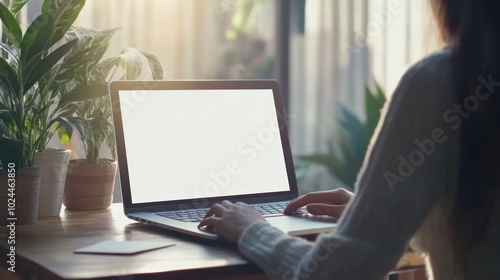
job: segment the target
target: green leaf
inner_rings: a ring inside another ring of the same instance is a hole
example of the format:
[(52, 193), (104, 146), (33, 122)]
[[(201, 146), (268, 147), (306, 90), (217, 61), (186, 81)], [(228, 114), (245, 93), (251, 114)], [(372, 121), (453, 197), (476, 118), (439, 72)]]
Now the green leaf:
[(0, 43), (0, 48), (4, 50), (8, 53), (8, 58), (6, 59), (9, 64), (14, 65), (18, 65), (19, 56), (18, 49), (11, 45), (6, 44), (4, 43)]
[(71, 92), (66, 94), (62, 96), (59, 102), (60, 105), (63, 106), (68, 103), (87, 100), (99, 97), (106, 96), (108, 93), (108, 86), (103, 84), (98, 85), (92, 85), (76, 89)]
[(98, 154), (99, 149), (106, 138), (109, 134), (111, 127), (108, 120), (103, 115), (101, 111), (95, 111), (92, 118), (85, 120), (88, 125), (87, 129), (90, 131), (86, 131), (88, 135), (86, 138), (87, 145), (86, 158), (90, 163), (95, 163), (98, 159), (99, 155)]
[(8, 128), (4, 121), (2, 120), (0, 120), (0, 135), (8, 133), (7, 132)]
[(121, 27), (98, 30), (91, 28), (86, 27), (72, 26), (66, 34), (66, 38), (69, 40), (77, 38), (79, 41), (79, 45), (74, 50), (80, 50), (98, 46), (102, 47), (108, 45), (109, 41), (117, 31), (121, 29)]
[(54, 2), (55, 1), (48, 0), (44, 0), (42, 4), (41, 10), (43, 10), (41, 11), (45, 13), (49, 13), (53, 10)]
[(58, 116), (50, 122), (50, 126), (56, 123), (58, 123), (64, 127), (70, 138), (75, 130), (82, 141), (84, 138), (84, 127), (80, 118), (74, 117), (64, 117)]
[(347, 106), (343, 105), (341, 109), (342, 117), (338, 121), (342, 129), (342, 135), (344, 135), (347, 143), (349, 151), (353, 157), (351, 159), (356, 162), (356, 158), (363, 157), (364, 155), (364, 151), (362, 151), (364, 143), (364, 139), (363, 135), (365, 126), (357, 115), (350, 109)]
[(122, 79), (131, 80), (135, 80), (141, 75), (142, 69), (143, 64), (141, 56), (141, 52), (136, 49), (132, 48), (125, 48), (118, 56), (120, 65), (125, 71), (124, 75)]
[(381, 88), (379, 84), (376, 83), (376, 91), (375, 97), (377, 101), (379, 107), (382, 108), (384, 104), (385, 104), (387, 100), (386, 96), (384, 92)]
[(8, 130), (7, 129), (7, 124), (11, 123), (16, 115), (17, 114), (5, 105), (1, 103), (0, 104), (0, 134), (6, 134)]
[(316, 163), (324, 165), (329, 166), (335, 162), (336, 161), (335, 157), (332, 156), (327, 154), (315, 154), (311, 155), (305, 156), (300, 156), (299, 159), (302, 160), (314, 163)]
[(57, 70), (54, 81), (50, 86), (50, 91), (54, 92), (59, 90), (61, 86), (66, 85), (70, 83), (72, 87), (67, 87), (68, 90), (75, 86), (84, 86), (90, 84), (102, 83), (105, 81), (95, 81), (89, 77), (92, 71), (103, 56), (107, 49), (109, 44), (109, 41), (118, 29), (119, 28), (101, 30), (101, 31), (88, 28), (76, 27), (72, 27), (66, 36), (68, 40), (78, 39), (78, 42), (72, 50), (67, 54)]
[(33, 114), (36, 116), (40, 116), (47, 112), (49, 112), (51, 107), (55, 102), (54, 100), (50, 100), (44, 104), (37, 104), (39, 105), (35, 108), (33, 108)]
[(123, 53), (118, 56), (122, 59), (121, 64), (121, 65), (125, 70), (125, 74), (124, 76), (126, 80), (134, 80), (140, 77), (142, 70), (143, 62), (140, 54), (142, 53), (137, 50), (132, 48), (127, 48)]
[(113, 129), (111, 128), (107, 137), (106, 138), (106, 144), (110, 150), (111, 152), (112, 158), (116, 160), (116, 146)]
[(366, 87), (365, 90), (365, 111), (367, 123), (367, 127), (375, 127), (376, 123), (378, 120), (380, 116), (380, 108), (378, 108), (375, 97), (368, 87)]
[[(0, 121), (3, 121), (3, 119), (7, 119), (8, 115), (10, 115), (11, 110), (5, 109), (1, 109), (0, 107)], [(5, 133), (5, 131), (0, 131), (1, 134)]]
[(59, 102), (56, 110), (60, 112), (59, 115), (60, 116), (67, 117), (71, 117), (77, 112), (78, 108), (78, 106), (74, 103), (69, 103), (63, 104), (60, 102)]
[(74, 22), (78, 16), (81, 10), (85, 4), (85, 0), (45, 0), (42, 5), (42, 13), (51, 14), (54, 18), (55, 26), (55, 30), (52, 36), (49, 40), (48, 45), (51, 46), (63, 38), (65, 34)]
[(0, 119), (4, 113), (5, 114), (12, 112), (11, 111), (10, 109), (9, 109), (4, 105), (0, 103)]
[(365, 88), (365, 112), (367, 120), (366, 125), (366, 129), (365, 133), (366, 137), (371, 138), (379, 121), (381, 115), (381, 111), (386, 101), (385, 95), (377, 83), (376, 88), (376, 92), (372, 93), (369, 88)]
[(57, 128), (58, 137), (61, 143), (65, 144), (69, 144), (71, 140), (71, 138), (70, 134), (69, 134), (64, 126), (61, 126)]
[(51, 36), (54, 30), (54, 20), (50, 15), (46, 14), (42, 14), (36, 18), (28, 28), (23, 38), (21, 45), (21, 61), (27, 62), (31, 60), (34, 56), (43, 52), (46, 50), (47, 43), (47, 39)]
[(59, 61), (60, 61), (65, 54), (75, 45), (77, 41), (73, 40), (63, 45), (49, 54), (46, 58), (40, 61), (34, 68), (34, 69), (26, 79), (24, 83), (24, 94), (44, 75)]
[(350, 179), (349, 176), (346, 176), (348, 168), (348, 166), (344, 164), (342, 160), (333, 155), (323, 154), (312, 154), (314, 155), (302, 156), (299, 159), (309, 162), (319, 164), (325, 166), (329, 171), (333, 175), (343, 183), (349, 188), (352, 187), (351, 177)]
[(162, 80), (163, 78), (163, 70), (160, 62), (158, 58), (155, 56), (151, 54), (145, 52), (141, 52), (146, 58), (150, 67), (151, 72), (153, 77), (153, 80)]
[(21, 79), (22, 81), (26, 81), (32, 74), (36, 69), (36, 66), (41, 62), (43, 53), (38, 53), (27, 62), (24, 62), (23, 72), (21, 74)]
[(11, 0), (10, 3), (9, 9), (10, 11), (13, 15), (17, 15), (17, 14), (25, 5), (28, 1), (29, 0)]
[(19, 91), (19, 84), (17, 79), (17, 75), (15, 71), (5, 60), (1, 59), (0, 60), (0, 82), (4, 83), (4, 84), (8, 85), (8, 89), (12, 95), (16, 95)]
[(7, 7), (5, 7), (1, 2), (0, 5), (0, 18), (4, 24), (4, 28), (3, 30), (12, 44), (18, 48), (20, 48), (20, 43), (22, 39), (22, 31), (17, 21), (14, 16), (9, 10)]
[(380, 117), (380, 111), (385, 102), (385, 95), (377, 84), (377, 90), (375, 94), (371, 92), (367, 87), (365, 90), (365, 111), (367, 119), (365, 123), (345, 104), (340, 104), (340, 116), (334, 124), (335, 131), (332, 133), (333, 137), (329, 142), (329, 154), (317, 154), (301, 158), (310, 162), (323, 165), (327, 167), (331, 174), (345, 184), (349, 188), (354, 188), (358, 173), (363, 163), (369, 142)]
[(106, 79), (109, 75), (112, 69), (119, 67), (120, 63), (120, 58), (118, 57), (111, 57), (99, 63), (95, 68), (92, 74), (93, 77), (97, 77), (98, 74), (100, 79)]

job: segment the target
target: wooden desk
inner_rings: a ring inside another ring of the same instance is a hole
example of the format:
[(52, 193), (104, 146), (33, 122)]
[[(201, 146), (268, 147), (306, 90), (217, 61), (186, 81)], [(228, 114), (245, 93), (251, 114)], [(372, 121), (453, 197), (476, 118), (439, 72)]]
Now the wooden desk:
[[(120, 276), (127, 280), (152, 279), (257, 279), (266, 279), (261, 270), (241, 257), (235, 245), (222, 242), (207, 241), (174, 233), (137, 223), (125, 217), (121, 204), (113, 204), (111, 208), (101, 211), (79, 212), (70, 212), (63, 210), (60, 217), (42, 218), (34, 225), (16, 226), (16, 272), (23, 279), (43, 280), (48, 279), (109, 279)], [(175, 246), (129, 256), (74, 254), (75, 249), (90, 245), (105, 240), (134, 240), (165, 241), (175, 243)], [(7, 231), (3, 225), (0, 231), (0, 266), (6, 267), (7, 255), (6, 241)], [(402, 262), (411, 269), (421, 267), (421, 259), (416, 263), (415, 256), (407, 254)], [(8, 277), (14, 279), (14, 275), (4, 269), (0, 273), (0, 278)]]

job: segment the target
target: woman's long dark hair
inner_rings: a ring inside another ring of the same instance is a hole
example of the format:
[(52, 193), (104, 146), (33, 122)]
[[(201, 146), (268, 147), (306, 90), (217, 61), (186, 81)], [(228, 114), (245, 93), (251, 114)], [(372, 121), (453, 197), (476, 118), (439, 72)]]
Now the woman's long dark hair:
[[(455, 66), (453, 76), (457, 103), (462, 104), (477, 96), (478, 88), (481, 94), (491, 93), (487, 98), (479, 101), (479, 107), (470, 113), (470, 117), (463, 119), (460, 129), (461, 137), (461, 144), (458, 188), (450, 223), (454, 254), (459, 269), (466, 269), (466, 260), (462, 257), (467, 250), (473, 246), (476, 241), (480, 239), (485, 229), (491, 221), (490, 215), (494, 206), (494, 199), (498, 197), (500, 170), (499, 158), (500, 154), (500, 89), (499, 85), (500, 79), (500, 0), (432, 0), (433, 7), (442, 31), (443, 39), (452, 45)], [(486, 81), (494, 81), (488, 87), (484, 85)]]

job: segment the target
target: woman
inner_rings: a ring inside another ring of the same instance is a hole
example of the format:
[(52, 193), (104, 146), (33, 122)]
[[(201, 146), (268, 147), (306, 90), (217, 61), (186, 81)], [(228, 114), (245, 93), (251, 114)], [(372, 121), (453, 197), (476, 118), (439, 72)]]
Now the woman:
[[(242, 254), (262, 267), (272, 279), (381, 279), (395, 266), (411, 239), (414, 246), (426, 253), (429, 278), (438, 280), (485, 279), (500, 279), (500, 175), (500, 146), (500, 18), (497, 14), (500, 9), (500, 0), (433, 0), (432, 4), (444, 38), (449, 46), (412, 66), (403, 77), (384, 113), (368, 152), (356, 186), (356, 194), (341, 217), (337, 230), (334, 234), (320, 236), (314, 243), (288, 237), (265, 222), (260, 214), (245, 204), (225, 201), (212, 207), (200, 225), (214, 227), (224, 238), (237, 243)], [(337, 191), (311, 194), (298, 198), (287, 207), (286, 214), (306, 204), (310, 213), (340, 216), (351, 196), (346, 191)]]

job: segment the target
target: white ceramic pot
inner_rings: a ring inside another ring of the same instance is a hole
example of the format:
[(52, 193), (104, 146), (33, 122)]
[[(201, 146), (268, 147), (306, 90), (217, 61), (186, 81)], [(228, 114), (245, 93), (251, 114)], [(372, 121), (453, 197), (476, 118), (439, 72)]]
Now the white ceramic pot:
[(40, 192), (38, 212), (38, 217), (44, 217), (59, 216), (61, 209), (62, 202), (66, 178), (67, 169), (71, 151), (62, 149), (48, 149), (43, 152), (36, 152), (34, 164), (42, 167), (42, 175), (40, 187)]

